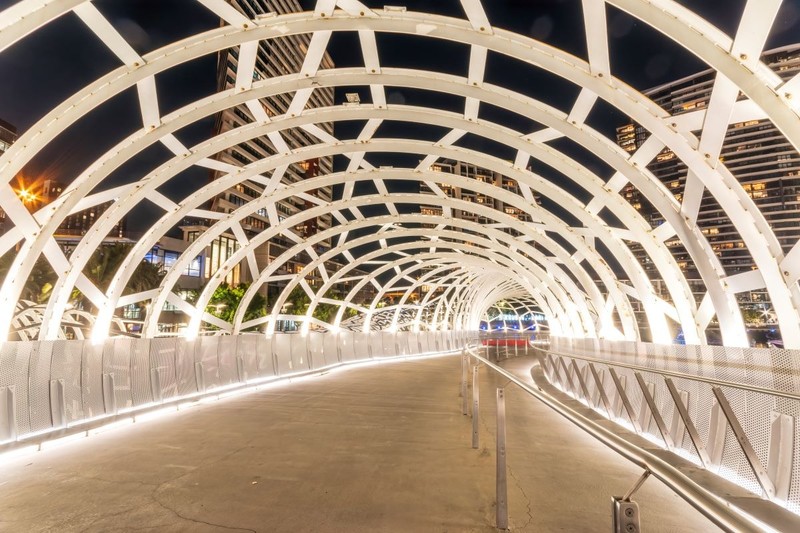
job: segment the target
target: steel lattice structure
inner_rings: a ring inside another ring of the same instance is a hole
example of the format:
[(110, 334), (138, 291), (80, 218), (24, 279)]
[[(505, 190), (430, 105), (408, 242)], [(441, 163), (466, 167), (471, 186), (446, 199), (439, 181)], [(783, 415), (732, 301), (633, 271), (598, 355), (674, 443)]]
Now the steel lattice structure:
[[(365, 331), (377, 314), (385, 328), (476, 329), (486, 310), (502, 298), (532, 301), (546, 316), (553, 335), (638, 340), (640, 336), (632, 301), (640, 301), (655, 342), (670, 343), (677, 324), (689, 343), (705, 344), (705, 330), (716, 316), (725, 345), (746, 346), (748, 342), (736, 294), (765, 287), (774, 306), (786, 347), (800, 348), (800, 243), (786, 255), (759, 209), (718, 157), (729, 123), (769, 118), (795, 148), (800, 148), (800, 77), (784, 82), (758, 59), (780, 6), (780, 0), (748, 0), (737, 34), (728, 36), (695, 13), (671, 0), (582, 0), (588, 61), (527, 37), (492, 26), (479, 0), (461, 0), (465, 19), (391, 8), (375, 9), (356, 0), (319, 0), (314, 11), (250, 20), (223, 0), (196, 0), (227, 24), (140, 55), (89, 0), (23, 0), (0, 13), (0, 51), (71, 11), (117, 56), (122, 65), (70, 96), (27, 131), (0, 159), (0, 206), (14, 226), (0, 238), (0, 252), (18, 251), (0, 291), (0, 331), (10, 332), (24, 284), (38, 258), (44, 257), (59, 275), (50, 300), (38, 313), (38, 340), (58, 339), (73, 320), (68, 303), (73, 289), (78, 288), (98, 310), (91, 335), (97, 340), (108, 336), (116, 308), (148, 300), (153, 310), (172, 302), (191, 315), (190, 337), (209, 324), (233, 334), (262, 323), (272, 332), (288, 294), (299, 284), (312, 300), (302, 326), (338, 329), (347, 309), (357, 309)], [(674, 117), (611, 73), (605, 7), (619, 8), (683, 47), (718, 72), (708, 108)], [(143, 125), (79, 174), (57, 201), (31, 215), (10, 186), (19, 170), (80, 118), (129, 88), (137, 92)], [(167, 114), (160, 114), (156, 77), (184, 63), (240, 45), (236, 88), (213, 94)], [(140, 202), (153, 202), (164, 212), (129, 253), (105, 292), (83, 275), (86, 262), (116, 222)], [(460, 76), (383, 64), (375, 37), (384, 32), (452, 42), (469, 49), (469, 69)], [(155, 242), (187, 216), (206, 217), (215, 221), (173, 265), (157, 290), (123, 296), (129, 277)], [(488, 53), (507, 56), (532, 69), (541, 69), (581, 88), (572, 108), (565, 110), (484, 80)], [(703, 193), (711, 194), (734, 224), (758, 269), (729, 277), (696, 222)], [(238, 236), (239, 250), (215, 272), (193, 307), (172, 292), (187, 263), (224, 231)], [(255, 52), (260, 40), (301, 33), (313, 35), (302, 69), (298, 73), (254, 81)], [(244, 140), (274, 134), (299, 127), (319, 140), (315, 145), (281, 151), (245, 167), (221, 166), (211, 156)], [(631, 155), (584, 122), (599, 99), (611, 105), (651, 132), (644, 145)], [(231, 324), (203, 312), (216, 287), (239, 262), (249, 268), (254, 279)], [(258, 120), (189, 147), (174, 135), (183, 127), (239, 104), (246, 104)], [(103, 181), (117, 168), (159, 142), (175, 156), (133, 184), (104, 190)], [(54, 240), (54, 232), (67, 215), (109, 201), (113, 202), (67, 258)], [(334, 32), (357, 32), (363, 55), (363, 67), (320, 69), (321, 59)], [(666, 146), (690, 169), (681, 203), (645, 167)], [(479, 181), (431, 170), (439, 158), (465, 161), (517, 180), (521, 195)], [(247, 179), (265, 185), (263, 196), (228, 214), (207, 212), (202, 206), (217, 194)], [(289, 185), (280, 181), (288, 164), (324, 156), (347, 156), (348, 169)], [(387, 103), (387, 86), (463, 97), (463, 111)], [(181, 201), (171, 201), (157, 190), (191, 165), (224, 171), (224, 177), (189, 191)], [(367, 104), (304, 109), (312, 92), (319, 87), (368, 87), (373, 101)], [(244, 311), (261, 284), (278, 278), (289, 282), (266, 318), (245, 322)], [(664, 241), (678, 238), (692, 257), (707, 291), (699, 305)], [(527, 223), (493, 208), (448, 197), (436, 184), (447, 184), (495, 197), (531, 216)], [(378, 137), (380, 125), (395, 122), (431, 125), (449, 130), (439, 141)], [(389, 180), (425, 183), (437, 194), (442, 216), (410, 214), (402, 206), (431, 203), (431, 195), (388, 192)], [(627, 183), (635, 185), (667, 221), (654, 230), (619, 193)], [(564, 137), (606, 162), (615, 172), (602, 177), (549, 142)], [(253, 248), (279, 234), (292, 241), (294, 246), (265, 269), (257, 269)], [(536, 132), (518, 131), (480, 116), (482, 105), (498, 107), (542, 125)], [(513, 149), (517, 155), (513, 162), (457, 144), (464, 136), (476, 136)], [(629, 246), (641, 245), (665, 282), (670, 301), (660, 298)], [(343, 301), (331, 300), (325, 293), (363, 264), (381, 265), (358, 280)], [(367, 159), (381, 153), (419, 155), (417, 168), (375, 168)], [(240, 225), (244, 217), (265, 207), (271, 227), (249, 241)], [(304, 239), (293, 228), (322, 213), (332, 213), (337, 225)], [(258, 99), (281, 94), (294, 94), (288, 113), (270, 117), (257, 105)], [(317, 125), (361, 120), (364, 127), (356, 139), (337, 139)], [(316, 205), (283, 221), (278, 217), (275, 203), (294, 195)], [(302, 272), (287, 277), (279, 267), (302, 251), (312, 258)], [(309, 194), (311, 190), (344, 183), (344, 195), (328, 204)], [(340, 305), (330, 326), (311, 317), (320, 303)], [(529, 169), (530, 160), (558, 171), (569, 185), (554, 182)], [(377, 295), (370, 305), (354, 304), (353, 296), (366, 284), (376, 285)], [(451, 217), (453, 209), (474, 213), (493, 222), (487, 226)], [(344, 256), (350, 264), (339, 272), (326, 272), (325, 260)], [(409, 296), (421, 285), (442, 289), (413, 304)], [(377, 307), (386, 291), (405, 292), (390, 309)], [(159, 313), (148, 314), (143, 335), (157, 335)], [(554, 200), (563, 214), (537, 205), (534, 194)], [(315, 270), (325, 282), (315, 291), (304, 279)], [(374, 183), (376, 194), (354, 194), (357, 183)], [(314, 245), (329, 238), (335, 245), (320, 255)], [(607, 207), (620, 222), (610, 225), (599, 213)], [(364, 215), (365, 206), (384, 206), (380, 216)], [(350, 250), (367, 244), (375, 250), (357, 257)], [(609, 256), (625, 274), (609, 266)]]

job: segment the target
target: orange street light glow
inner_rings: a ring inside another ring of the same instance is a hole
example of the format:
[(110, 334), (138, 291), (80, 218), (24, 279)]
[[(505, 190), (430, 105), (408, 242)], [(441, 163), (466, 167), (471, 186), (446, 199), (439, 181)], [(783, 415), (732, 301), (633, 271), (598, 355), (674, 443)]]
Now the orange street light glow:
[(19, 197), (24, 203), (28, 203), (36, 201), (39, 197), (37, 195), (26, 189), (21, 189), (17, 192)]

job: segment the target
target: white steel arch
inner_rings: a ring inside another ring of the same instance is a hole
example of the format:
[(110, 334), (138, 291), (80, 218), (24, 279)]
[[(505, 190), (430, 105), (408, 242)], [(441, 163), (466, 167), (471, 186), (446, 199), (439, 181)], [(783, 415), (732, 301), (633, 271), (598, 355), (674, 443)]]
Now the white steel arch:
[[(228, 24), (143, 55), (134, 51), (90, 2), (63, 0), (23, 0), (0, 14), (0, 51), (63, 14), (73, 11), (125, 64), (71, 97), (34, 125), (0, 160), (0, 205), (15, 226), (0, 238), (0, 251), (19, 249), (0, 290), (0, 332), (10, 329), (22, 288), (36, 261), (43, 256), (59, 275), (54, 296), (41, 316), (40, 339), (60, 337), (70, 292), (76, 287), (99, 309), (94, 338), (105, 336), (129, 278), (150, 243), (174, 227), (176, 216), (194, 213), (216, 220), (195, 248), (228, 230), (237, 231), (237, 220), (290, 194), (308, 196), (313, 187), (287, 188), (279, 183), (282, 166), (318, 155), (345, 155), (352, 160), (348, 172), (324, 177), (315, 183), (355, 183), (373, 170), (364, 157), (379, 151), (425, 155), (421, 168), (445, 156), (506, 174), (520, 184), (522, 196), (487, 190), (486, 184), (472, 183), (470, 189), (486, 191), (535, 218), (533, 224), (519, 224), (476, 207), (472, 210), (525, 237), (522, 247), (496, 235), (486, 249), (517, 265), (545, 265), (535, 280), (558, 279), (558, 308), (566, 310), (583, 309), (584, 317), (569, 319), (569, 335), (608, 335), (616, 328), (596, 326), (616, 313), (626, 338), (636, 338), (628, 296), (641, 300), (656, 341), (668, 343), (671, 336), (667, 315), (680, 325), (689, 342), (702, 342), (711, 317), (716, 316), (726, 345), (745, 345), (747, 341), (735, 295), (742, 282), (727, 275), (695, 222), (704, 189), (710, 192), (731, 219), (758, 268), (744, 285), (768, 290), (787, 347), (800, 347), (800, 243), (786, 254), (762, 214), (718, 157), (727, 124), (744, 116), (771, 119), (796, 149), (800, 146), (799, 76), (785, 83), (758, 59), (780, 2), (762, 6), (750, 0), (735, 37), (727, 36), (691, 11), (669, 0), (609, 0), (595, 2), (589, 12), (603, 18), (606, 3), (622, 9), (678, 42), (719, 72), (709, 107), (703, 114), (675, 118), (611, 74), (605, 31), (587, 27), (588, 62), (529, 38), (491, 27), (478, 1), (463, 1), (467, 20), (430, 14), (371, 9), (359, 2), (319, 2), (315, 12), (250, 20), (222, 1), (200, 1)], [(213, 152), (248, 138), (299, 126), (320, 137), (320, 145), (281, 153), (234, 172), (174, 203), (155, 197), (166, 214), (130, 254), (104, 294), (82, 271), (110, 225), (177, 173), (190, 165), (214, 167)], [(137, 86), (144, 127), (87, 168), (53, 205), (31, 214), (8, 185), (22, 167), (85, 114), (127, 88)], [(260, 40), (295, 33), (313, 33), (311, 49), (301, 73), (252, 83), (204, 99), (164, 117), (158, 112), (155, 76), (187, 61), (233, 46), (252, 46)], [(381, 66), (374, 33), (389, 32), (457, 42), (470, 48), (470, 66), (466, 77)], [(569, 114), (483, 80), (488, 51), (508, 56), (552, 73), (583, 88)], [(296, 92), (296, 112), (244, 127), (189, 149), (174, 136), (177, 130), (215, 112), (270, 95)], [(647, 129), (652, 137), (632, 156), (583, 122), (598, 98), (604, 99)], [(146, 177), (119, 190), (96, 192), (108, 175), (156, 141), (168, 147), (176, 157)], [(465, 98), (465, 114), (385, 104), (385, 85), (446, 92)], [(67, 259), (53, 237), (65, 216), (110, 199), (116, 201)], [(334, 31), (360, 31), (366, 68), (319, 70), (319, 59)], [(264, 197), (236, 211), (236, 218), (203, 211), (202, 201), (245, 179), (259, 180), (267, 187)], [(315, 87), (369, 85), (375, 103), (358, 107), (304, 110), (304, 100)], [(689, 167), (686, 197), (680, 203), (643, 167), (665, 146)], [(443, 125), (451, 131), (438, 143), (372, 137), (383, 120)], [(606, 182), (545, 142), (563, 135), (604, 160), (616, 172)], [(708, 292), (699, 307), (664, 242), (677, 237), (694, 260)], [(397, 212), (396, 203), (424, 203), (425, 195), (410, 195), (395, 201), (389, 194), (385, 180), (416, 179), (427, 184), (446, 181), (418, 167), (411, 179), (380, 172), (378, 200), (391, 212), (390, 224), (414, 219)], [(526, 135), (480, 119), (480, 103), (496, 105), (542, 124), (546, 129)], [(626, 182), (634, 183), (668, 223), (652, 230), (618, 194)], [(526, 167), (532, 156), (573, 179), (592, 199), (586, 204)], [(465, 133), (480, 135), (514, 149), (518, 155), (513, 164), (455, 144)], [(660, 299), (624, 241), (642, 245), (666, 282), (672, 304)], [(323, 135), (315, 123), (340, 120), (367, 120), (362, 138), (347, 142)], [(308, 214), (329, 208), (343, 229), (348, 225), (344, 212), (369, 203), (346, 187), (343, 200), (310, 209)], [(533, 191), (556, 201), (579, 223), (576, 227), (532, 202)], [(171, 297), (175, 268), (159, 291), (146, 295), (156, 309)], [(357, 241), (339, 230), (340, 243), (324, 257), (345, 253)], [(518, 290), (484, 288), (480, 283), (467, 292), (493, 297)], [(239, 261), (266, 237), (240, 240)], [(625, 227), (611, 227), (598, 215), (603, 208), (609, 208)], [(536, 259), (528, 242), (547, 243), (544, 254), (556, 260)], [(291, 226), (274, 220), (269, 235), (291, 234)], [(311, 262), (302, 272), (316, 269), (322, 258), (305, 242)], [(573, 241), (574, 254), (548, 236), (548, 232)], [(602, 255), (607, 252), (622, 268), (615, 274)], [(437, 198), (446, 209), (464, 209), (460, 203)], [(451, 225), (445, 216), (436, 228), (444, 237)], [(241, 316), (255, 288), (251, 286), (236, 316)], [(314, 294), (307, 322), (324, 294)], [(192, 324), (204, 318), (202, 299)], [(461, 290), (452, 301), (474, 300)], [(588, 328), (590, 310), (601, 320)], [(751, 100), (736, 102), (740, 90)], [(408, 276), (399, 271), (390, 285)], [(600, 241), (607, 251), (600, 253), (593, 242)], [(470, 247), (484, 240), (470, 236)], [(615, 275), (624, 275), (631, 283), (617, 281)], [(150, 315), (148, 333), (156, 332)], [(454, 175), (447, 182), (464, 182)], [(299, 277), (288, 285), (304, 284)], [(469, 269), (455, 276), (473, 275)]]

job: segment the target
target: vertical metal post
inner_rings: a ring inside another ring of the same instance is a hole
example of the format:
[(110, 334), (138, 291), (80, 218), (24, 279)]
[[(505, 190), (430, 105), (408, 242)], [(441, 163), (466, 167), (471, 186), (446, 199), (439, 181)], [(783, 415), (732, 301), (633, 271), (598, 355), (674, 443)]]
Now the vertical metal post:
[(462, 365), (461, 386), (462, 408), (462, 415), (468, 415), (468, 403), (467, 394), (468, 382), (467, 384), (468, 377), (469, 357), (466, 353), (462, 353)]
[(505, 397), (503, 388), (497, 388), (497, 444), (496, 455), (497, 459), (496, 474), (496, 527), (503, 530), (508, 529), (508, 510), (507, 487), (506, 452)]
[(472, 406), (472, 448), (476, 450), (479, 446), (479, 391), (478, 372), (479, 368), (477, 364), (473, 368), (473, 388), (472, 395), (473, 399)]

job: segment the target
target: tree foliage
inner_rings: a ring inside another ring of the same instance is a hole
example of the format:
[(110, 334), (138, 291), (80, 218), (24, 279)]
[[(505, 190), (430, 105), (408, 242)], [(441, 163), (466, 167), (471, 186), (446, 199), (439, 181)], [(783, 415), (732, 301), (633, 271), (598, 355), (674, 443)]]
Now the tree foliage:
[[(20, 299), (29, 300), (40, 304), (48, 302), (53, 286), (57, 280), (57, 276), (47, 260), (43, 257), (40, 257), (33, 266), (31, 273), (23, 288)], [(4, 280), (17, 254), (9, 252), (0, 258), (0, 280)]]
[[(241, 302), (242, 298), (249, 287), (249, 284), (240, 284), (234, 287), (224, 283), (217, 287), (212, 296), (206, 309), (208, 313), (228, 322), (232, 322)], [(250, 302), (244, 315), (243, 321), (249, 321), (266, 315), (266, 300), (262, 294), (256, 293)]]
[[(83, 273), (102, 291), (106, 291), (118, 270), (131, 250), (133, 245), (125, 243), (116, 243), (100, 246), (88, 260)], [(158, 288), (166, 272), (161, 265), (155, 264), (142, 259), (131, 276), (122, 294), (132, 294)], [(73, 300), (87, 304), (84, 297), (76, 290), (73, 294)]]
[[(290, 293), (286, 300), (286, 304), (292, 304), (286, 306), (286, 314), (295, 315), (306, 315), (311, 300), (308, 295), (299, 284)], [(340, 306), (332, 303), (318, 303), (314, 310), (313, 317), (323, 322), (329, 323), (335, 318)], [(327, 299), (338, 300), (342, 299), (338, 293), (334, 292), (328, 292), (325, 296)], [(357, 311), (349, 307), (344, 314), (347, 317), (355, 315)]]
[[(83, 274), (101, 290), (106, 291), (118, 269), (133, 246), (126, 243), (115, 243), (110, 245), (102, 245), (94, 252), (87, 262)], [(36, 262), (23, 288), (21, 299), (30, 300), (43, 305), (48, 301), (58, 277), (48, 262), (44, 257), (40, 257)], [(132, 275), (123, 293), (128, 294), (151, 290), (158, 287), (166, 272), (158, 265), (142, 260)], [(0, 258), (0, 279), (5, 279), (15, 257), (14, 253), (9, 253)], [(71, 303), (89, 305), (80, 291), (74, 290), (71, 296)]]

